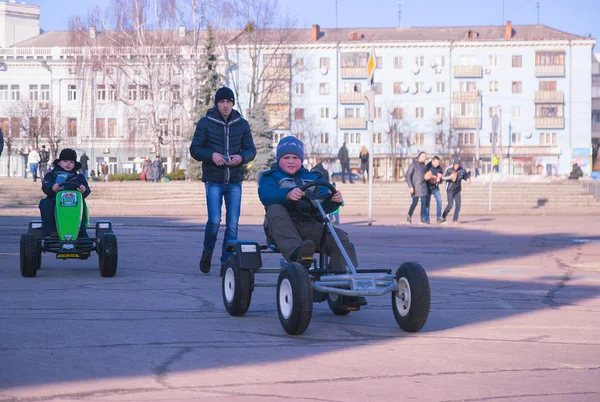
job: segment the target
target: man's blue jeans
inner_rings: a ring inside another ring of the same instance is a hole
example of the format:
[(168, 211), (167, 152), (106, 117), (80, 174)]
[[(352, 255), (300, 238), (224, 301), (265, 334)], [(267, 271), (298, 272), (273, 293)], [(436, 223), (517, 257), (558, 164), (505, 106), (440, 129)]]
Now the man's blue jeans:
[(434, 199), (435, 197), (436, 203), (436, 214), (438, 221), (442, 216), (442, 203), (441, 194), (439, 188), (435, 188), (430, 194), (428, 198), (426, 215), (428, 220), (429, 220), (430, 214), (430, 206), (432, 195)]
[(426, 221), (427, 220), (426, 211), (426, 207), (428, 196), (422, 196), (418, 197), (414, 197), (412, 198), (412, 202), (408, 212), (408, 217), (412, 217), (413, 214), (420, 199), (421, 202), (420, 215), (422, 221)]
[(221, 264), (223, 264), (231, 254), (225, 251), (226, 246), (229, 241), (237, 239), (238, 227), (241, 206), (242, 188), (242, 183), (220, 183), (206, 182), (205, 185), (208, 214), (208, 218), (205, 231), (204, 248), (206, 251), (212, 253), (215, 247), (221, 220), (221, 215), (223, 200), (225, 200), (226, 214), (226, 229), (222, 247)]

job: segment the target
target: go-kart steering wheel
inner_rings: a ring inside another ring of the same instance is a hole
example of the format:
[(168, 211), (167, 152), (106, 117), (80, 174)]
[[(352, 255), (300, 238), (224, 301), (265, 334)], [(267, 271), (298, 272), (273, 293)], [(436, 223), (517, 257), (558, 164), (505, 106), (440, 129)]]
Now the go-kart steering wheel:
[(78, 190), (78, 189), (81, 184), (76, 181), (76, 177), (74, 176), (70, 176), (64, 183), (60, 184), (59, 183), (60, 190), (65, 190), (69, 191)]
[(307, 196), (303, 196), (302, 199), (306, 200), (312, 203), (315, 200), (320, 200), (322, 204), (330, 200), (337, 192), (336, 188), (328, 182), (324, 181), (314, 181), (301, 186), (300, 190), (304, 192), (308, 189), (313, 187), (322, 186), (327, 187), (331, 192), (324, 197), (316, 196), (309, 197)]

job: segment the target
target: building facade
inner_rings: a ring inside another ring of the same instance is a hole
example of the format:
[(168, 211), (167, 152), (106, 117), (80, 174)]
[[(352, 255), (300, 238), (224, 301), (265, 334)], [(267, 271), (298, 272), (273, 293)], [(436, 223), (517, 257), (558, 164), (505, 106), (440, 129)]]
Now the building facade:
[(593, 171), (600, 171), (600, 158), (597, 153), (600, 149), (600, 53), (596, 53), (593, 58), (593, 62), (592, 69), (593, 67), (592, 88), (592, 145), (594, 158), (593, 163)]
[[(600, 128), (600, 114), (592, 111), (592, 54), (595, 41), (542, 26), (512, 26), (509, 21), (505, 26), (469, 27), (353, 29), (322, 29), (316, 24), (310, 29), (293, 30), (284, 43), (265, 44), (261, 78), (271, 88), (262, 100), (270, 123), (275, 133), (274, 144), (285, 134), (303, 137), (311, 163), (316, 158), (335, 161), (338, 150), (344, 142), (348, 145), (353, 167), (359, 167), (358, 154), (362, 146), (371, 147), (377, 180), (401, 176), (404, 165), (421, 150), (449, 158), (460, 156), (469, 168), (479, 156), (484, 163), (484, 172), (490, 169), (492, 151), (501, 158), (501, 171), (513, 174), (568, 174), (573, 160), (579, 160), (586, 174), (591, 171), (592, 129)], [(138, 172), (144, 157), (160, 154), (167, 163), (176, 162), (186, 167), (187, 149), (194, 124), (182, 114), (163, 118), (179, 139), (169, 155), (141, 137), (131, 136), (132, 130), (144, 124), (125, 103), (115, 100), (120, 95), (136, 102), (149, 99), (143, 88), (122, 81), (116, 87), (103, 80), (101, 74), (84, 74), (76, 65), (86, 52), (68, 41), (69, 32), (47, 32), (0, 49), (0, 127), (13, 138), (13, 150), (29, 140), (18, 127), (12, 106), (17, 99), (30, 99), (60, 112), (59, 124), (65, 134), (60, 147), (69, 145), (81, 152), (85, 151), (96, 164), (108, 161), (113, 172)], [(250, 96), (249, 54), (241, 42), (229, 44), (219, 58), (235, 62), (236, 68), (222, 68), (227, 84), (237, 89), (237, 108), (247, 116)], [(18, 153), (12, 152), (11, 174), (21, 175)], [(373, 52), (376, 58), (373, 80), (369, 80), (368, 59)], [(7, 175), (7, 156), (0, 158), (0, 175)], [(187, 80), (183, 72), (180, 85), (184, 93)], [(372, 89), (375, 97), (367, 99), (367, 92)]]

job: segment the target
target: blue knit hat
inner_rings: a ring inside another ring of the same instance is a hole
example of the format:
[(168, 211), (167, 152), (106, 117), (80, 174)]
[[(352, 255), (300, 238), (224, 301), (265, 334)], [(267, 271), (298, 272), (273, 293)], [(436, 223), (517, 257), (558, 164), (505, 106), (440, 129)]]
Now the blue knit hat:
[(225, 99), (228, 100), (232, 101), (233, 105), (235, 105), (235, 97), (233, 92), (230, 88), (226, 87), (222, 87), (217, 90), (217, 91), (215, 95), (215, 105), (217, 105), (220, 101)]
[(281, 139), (277, 147), (276, 154), (276, 158), (278, 162), (282, 156), (289, 154), (293, 154), (299, 157), (303, 162), (304, 158), (304, 146), (303, 142), (299, 139), (293, 136), (288, 136)]

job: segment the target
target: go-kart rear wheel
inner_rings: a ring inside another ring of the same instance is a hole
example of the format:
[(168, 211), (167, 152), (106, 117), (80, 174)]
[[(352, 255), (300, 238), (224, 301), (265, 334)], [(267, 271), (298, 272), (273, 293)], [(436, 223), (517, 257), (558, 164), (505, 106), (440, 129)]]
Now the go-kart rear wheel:
[(331, 311), (336, 315), (342, 316), (349, 315), (350, 311), (343, 303), (343, 295), (333, 294), (329, 293), (327, 299), (328, 305)]
[(20, 269), (22, 277), (35, 277), (40, 265), (40, 247), (37, 238), (32, 234), (28, 233), (22, 235), (20, 241)]
[(117, 271), (118, 257), (118, 250), (117, 239), (114, 233), (104, 233), (100, 241), (98, 252), (99, 258), (99, 269), (102, 277), (114, 277)]
[(299, 335), (305, 332), (309, 325), (312, 317), (313, 301), (312, 284), (306, 270), (300, 263), (289, 263), (288, 267), (280, 272), (277, 285), (277, 301), (278, 315), (282, 326), (287, 333), (291, 335)]
[(228, 313), (232, 316), (242, 316), (248, 311), (251, 301), (253, 284), (252, 281), (252, 271), (241, 269), (237, 264), (235, 256), (231, 256), (224, 264), (222, 270), (222, 297), (224, 305)]
[(431, 298), (429, 281), (426, 273), (422, 266), (416, 263), (410, 262), (406, 262), (401, 265), (396, 272), (394, 278), (397, 287), (396, 291), (392, 292), (392, 304), (394, 316), (400, 328), (407, 332), (418, 332), (425, 324), (429, 316)]

